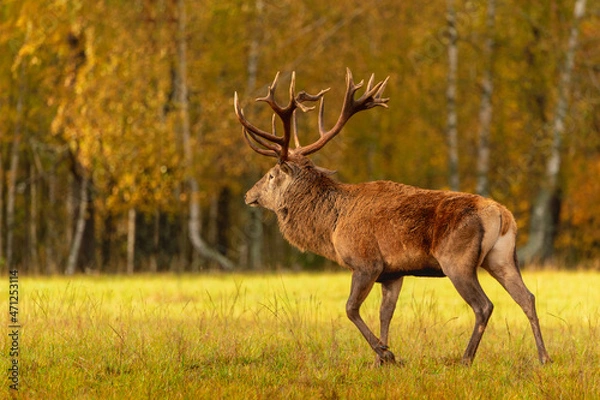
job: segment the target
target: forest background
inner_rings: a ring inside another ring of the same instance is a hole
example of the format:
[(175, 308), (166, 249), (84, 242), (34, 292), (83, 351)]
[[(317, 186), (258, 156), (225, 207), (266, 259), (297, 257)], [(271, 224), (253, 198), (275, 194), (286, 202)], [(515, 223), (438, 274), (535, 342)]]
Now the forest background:
[[(195, 271), (203, 269), (317, 269), (329, 265), (316, 255), (298, 253), (283, 241), (272, 214), (244, 206), (243, 194), (275, 161), (255, 153), (247, 146), (233, 111), (233, 93), (237, 90), (248, 119), (266, 128), (270, 126), (270, 109), (252, 99), (263, 95), (278, 70), (285, 85), (296, 70), (296, 89), (315, 93), (327, 87), (325, 121), (332, 125), (340, 108), (346, 66), (352, 70), (356, 80), (391, 76), (385, 95), (390, 98), (388, 110), (378, 109), (356, 115), (339, 136), (313, 158), (318, 165), (337, 170), (338, 180), (351, 183), (377, 179), (388, 179), (427, 188), (477, 192), (502, 202), (514, 213), (519, 225), (519, 256), (525, 264), (600, 268), (600, 3), (581, 0), (365, 1), (261, 0), (235, 1), (137, 0), (133, 1), (3, 0), (0, 6), (0, 267), (35, 274)], [(315, 140), (316, 112), (298, 116), (301, 141)], [(277, 96), (285, 100), (286, 92), (282, 87)]]

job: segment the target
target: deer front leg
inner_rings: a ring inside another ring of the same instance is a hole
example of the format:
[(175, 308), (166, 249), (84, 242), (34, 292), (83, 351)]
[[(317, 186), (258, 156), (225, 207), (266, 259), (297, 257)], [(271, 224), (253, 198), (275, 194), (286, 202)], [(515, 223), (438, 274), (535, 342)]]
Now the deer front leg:
[(402, 287), (403, 279), (402, 277), (395, 280), (381, 282), (382, 288), (382, 300), (380, 310), (380, 344), (386, 348), (383, 358), (377, 355), (376, 360), (376, 365), (382, 365), (386, 363), (395, 363), (396, 361), (394, 355), (391, 351), (387, 350), (389, 329), (391, 320), (393, 316), (400, 291)]
[(352, 276), (351, 292), (346, 305), (346, 310), (348, 318), (354, 323), (371, 347), (381, 359), (394, 359), (393, 354), (388, 350), (386, 345), (381, 342), (373, 333), (366, 324), (360, 315), (359, 311), (362, 304), (370, 292), (379, 274), (379, 271), (366, 271), (366, 272), (355, 270)]

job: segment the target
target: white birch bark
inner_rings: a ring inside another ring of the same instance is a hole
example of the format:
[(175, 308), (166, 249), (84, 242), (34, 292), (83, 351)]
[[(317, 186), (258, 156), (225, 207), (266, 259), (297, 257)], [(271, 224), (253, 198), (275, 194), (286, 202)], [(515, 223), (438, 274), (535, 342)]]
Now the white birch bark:
[(4, 186), (5, 172), (3, 166), (2, 151), (0, 151), (0, 270), (3, 270), (5, 260), (4, 259), (4, 217), (3, 219), (4, 213), (4, 190), (5, 184)]
[[(264, 217), (263, 210), (259, 208), (251, 208), (249, 212), (250, 214), (250, 219), (247, 232), (250, 240), (249, 253), (250, 268), (255, 269), (263, 268), (263, 242), (264, 238), (263, 221)], [(246, 91), (249, 95), (255, 90), (259, 60), (261, 39), (260, 34), (262, 26), (263, 10), (264, 7), (263, 0), (256, 0), (255, 6), (256, 8), (256, 27), (253, 32), (248, 59), (247, 74), (247, 87)]]
[(37, 238), (38, 232), (38, 194), (37, 190), (38, 188), (36, 167), (33, 165), (30, 166), (30, 199), (29, 222), (29, 236), (30, 258), (30, 271), (36, 274), (40, 272), (39, 271), (38, 242)]
[(10, 159), (10, 164), (8, 176), (6, 216), (6, 228), (7, 232), (6, 241), (6, 263), (9, 269), (14, 268), (14, 245), (15, 213), (17, 174), (19, 163), (20, 149), (23, 126), (23, 110), (24, 94), (25, 88), (21, 81), (17, 102), (16, 109), (17, 116), (14, 135), (12, 145)]
[(73, 275), (76, 271), (77, 263), (81, 247), (83, 236), (85, 230), (88, 201), (88, 188), (89, 180), (85, 173), (80, 183), (79, 204), (79, 209), (75, 228), (65, 271), (65, 275)]
[(190, 240), (196, 252), (205, 257), (215, 261), (224, 269), (230, 270), (234, 268), (234, 264), (228, 259), (210, 247), (203, 239), (200, 234), (201, 223), (200, 214), (199, 188), (191, 170), (193, 155), (191, 145), (191, 136), (187, 80), (187, 66), (186, 17), (185, 4), (184, 0), (178, 0), (178, 9), (179, 13), (177, 47), (178, 51), (178, 99), (182, 128), (182, 138), (184, 154), (184, 158), (187, 170), (187, 175), (188, 189), (190, 193), (189, 206), (189, 220), (188, 220)]
[(526, 245), (519, 250), (519, 259), (526, 263), (545, 261), (551, 254), (553, 250), (553, 240), (557, 222), (552, 219), (552, 201), (559, 187), (558, 181), (561, 165), (561, 149), (570, 94), (572, 74), (576, 49), (578, 41), (579, 25), (585, 11), (586, 0), (576, 0), (574, 8), (574, 15), (563, 67), (561, 71), (558, 87), (558, 95), (556, 107), (551, 128), (551, 145), (549, 158), (546, 163), (545, 174), (545, 180), (535, 200), (532, 210), (528, 241)]
[(447, 5), (447, 17), (448, 39), (447, 53), (448, 55), (448, 68), (446, 98), (447, 106), (447, 123), (446, 134), (448, 149), (449, 186), (451, 190), (459, 191), (460, 187), (458, 144), (457, 119), (456, 103), (457, 81), (458, 52), (457, 45), (456, 13), (454, 7), (454, 0), (448, 0)]
[(489, 183), (490, 143), (490, 130), (493, 110), (492, 105), (493, 83), (492, 69), (493, 65), (494, 32), (495, 8), (495, 0), (488, 0), (488, 5), (486, 17), (486, 33), (487, 37), (483, 49), (483, 58), (485, 65), (483, 70), (481, 83), (482, 87), (481, 100), (479, 114), (479, 128), (477, 158), (477, 178), (476, 189), (477, 193), (483, 196), (489, 196), (490, 192)]
[(126, 271), (128, 275), (132, 275), (134, 272), (135, 250), (136, 223), (136, 212), (135, 208), (131, 207), (128, 211), (127, 234), (127, 262)]

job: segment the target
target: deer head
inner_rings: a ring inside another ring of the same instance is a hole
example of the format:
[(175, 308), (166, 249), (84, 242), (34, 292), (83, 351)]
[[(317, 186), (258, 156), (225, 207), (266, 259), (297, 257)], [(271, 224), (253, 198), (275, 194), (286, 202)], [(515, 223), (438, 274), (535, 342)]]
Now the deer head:
[[(365, 91), (359, 99), (354, 98), (356, 91), (362, 87), (364, 82), (354, 83), (351, 71), (347, 68), (346, 77), (346, 90), (341, 112), (335, 125), (329, 130), (325, 129), (323, 120), (324, 108), (324, 95), (329, 89), (325, 89), (313, 96), (303, 91), (295, 95), (295, 73), (292, 73), (289, 91), (289, 101), (287, 105), (283, 106), (276, 102), (275, 95), (279, 73), (275, 77), (268, 89), (268, 94), (255, 100), (268, 103), (274, 112), (272, 119), (272, 131), (268, 132), (257, 127), (247, 120), (239, 103), (237, 91), (234, 96), (234, 107), (236, 115), (242, 125), (244, 137), (251, 148), (259, 154), (278, 158), (278, 164), (269, 171), (246, 195), (246, 203), (252, 206), (261, 206), (275, 211), (281, 204), (283, 195), (291, 183), (297, 179), (301, 171), (308, 169), (322, 174), (326, 171), (317, 167), (305, 157), (319, 150), (339, 133), (350, 118), (358, 112), (378, 106), (386, 107), (389, 99), (381, 97), (389, 78), (374, 84), (374, 74), (369, 80)], [(319, 101), (318, 127), (319, 133), (319, 139), (312, 143), (304, 146), (300, 145), (296, 126), (296, 109), (307, 112), (316, 108), (304, 104)], [(277, 135), (275, 127), (278, 116), (283, 126), (283, 132), (281, 136)], [(294, 138), (295, 148), (289, 150), (289, 145), (292, 135)]]

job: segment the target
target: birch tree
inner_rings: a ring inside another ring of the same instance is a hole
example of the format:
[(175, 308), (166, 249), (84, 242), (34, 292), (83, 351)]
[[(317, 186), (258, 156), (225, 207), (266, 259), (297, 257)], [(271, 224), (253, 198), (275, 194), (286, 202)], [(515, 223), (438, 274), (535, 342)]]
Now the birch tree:
[(134, 272), (135, 250), (136, 223), (136, 209), (132, 207), (128, 209), (127, 230), (127, 263), (126, 270), (128, 275), (132, 275)]
[(82, 245), (86, 222), (86, 217), (88, 202), (88, 191), (89, 179), (87, 174), (83, 173), (80, 182), (79, 205), (73, 237), (65, 270), (65, 275), (72, 275), (76, 273), (77, 263)]
[(39, 274), (40, 262), (38, 255), (38, 220), (39, 216), (38, 199), (38, 175), (35, 163), (30, 164), (30, 173), (29, 177), (30, 185), (29, 223), (29, 244), (30, 248), (29, 255), (29, 271)]
[(14, 267), (14, 241), (16, 222), (15, 212), (17, 177), (19, 163), (21, 142), (24, 128), (24, 105), (26, 88), (24, 82), (24, 65), (18, 66), (17, 80), (18, 82), (18, 97), (16, 107), (16, 120), (10, 158), (10, 164), (8, 176), (6, 216), (7, 233), (6, 246), (6, 263), (9, 269)]
[(2, 147), (0, 147), (0, 270), (3, 270), (5, 260), (4, 259), (4, 217), (3, 219), (4, 213), (4, 184), (5, 174), (3, 160), (2, 151)]
[(490, 131), (492, 116), (492, 110), (493, 79), (492, 75), (494, 38), (495, 0), (488, 0), (486, 18), (486, 37), (483, 49), (483, 54), (482, 58), (484, 63), (481, 82), (481, 100), (479, 112), (479, 129), (477, 155), (477, 180), (476, 189), (477, 193), (483, 196), (489, 196), (489, 179), (490, 147)]
[(447, 47), (448, 67), (446, 96), (447, 114), (447, 119), (446, 134), (448, 149), (448, 158), (449, 180), (450, 189), (456, 191), (460, 190), (459, 162), (458, 147), (457, 117), (456, 102), (457, 83), (458, 51), (457, 44), (458, 38), (456, 22), (456, 12), (454, 6), (454, 0), (447, 0), (447, 23), (448, 43)]
[[(247, 84), (246, 93), (250, 94), (255, 90), (260, 51), (261, 39), (261, 33), (263, 29), (262, 16), (264, 7), (263, 0), (256, 0), (255, 6), (256, 16), (255, 21), (256, 27), (252, 30), (252, 34), (248, 58), (247, 73)], [(262, 250), (264, 233), (263, 224), (264, 215), (262, 208), (253, 208), (249, 211), (250, 215), (250, 221), (247, 227), (250, 241), (249, 252), (249, 259), (251, 268), (256, 269), (261, 268), (263, 264)]]
[(576, 0), (574, 8), (573, 20), (571, 28), (564, 63), (560, 75), (558, 86), (558, 97), (552, 123), (550, 127), (551, 137), (550, 154), (546, 162), (544, 179), (532, 207), (532, 214), (530, 222), (528, 243), (519, 252), (519, 257), (523, 262), (528, 263), (539, 261), (543, 262), (551, 256), (553, 251), (553, 242), (558, 221), (553, 216), (552, 204), (560, 188), (559, 179), (561, 168), (561, 151), (567, 113), (576, 48), (578, 43), (579, 25), (585, 11), (586, 0)]
[(178, 0), (178, 29), (177, 46), (178, 68), (178, 82), (177, 88), (178, 104), (181, 121), (181, 129), (185, 164), (187, 169), (187, 182), (189, 193), (189, 218), (188, 222), (190, 239), (195, 251), (207, 258), (215, 261), (223, 268), (229, 270), (234, 268), (233, 263), (217, 251), (209, 247), (200, 234), (201, 227), (200, 208), (200, 192), (198, 183), (192, 173), (191, 168), (193, 164), (193, 154), (191, 140), (191, 136), (187, 76), (187, 53), (186, 30), (186, 12), (184, 0)]

